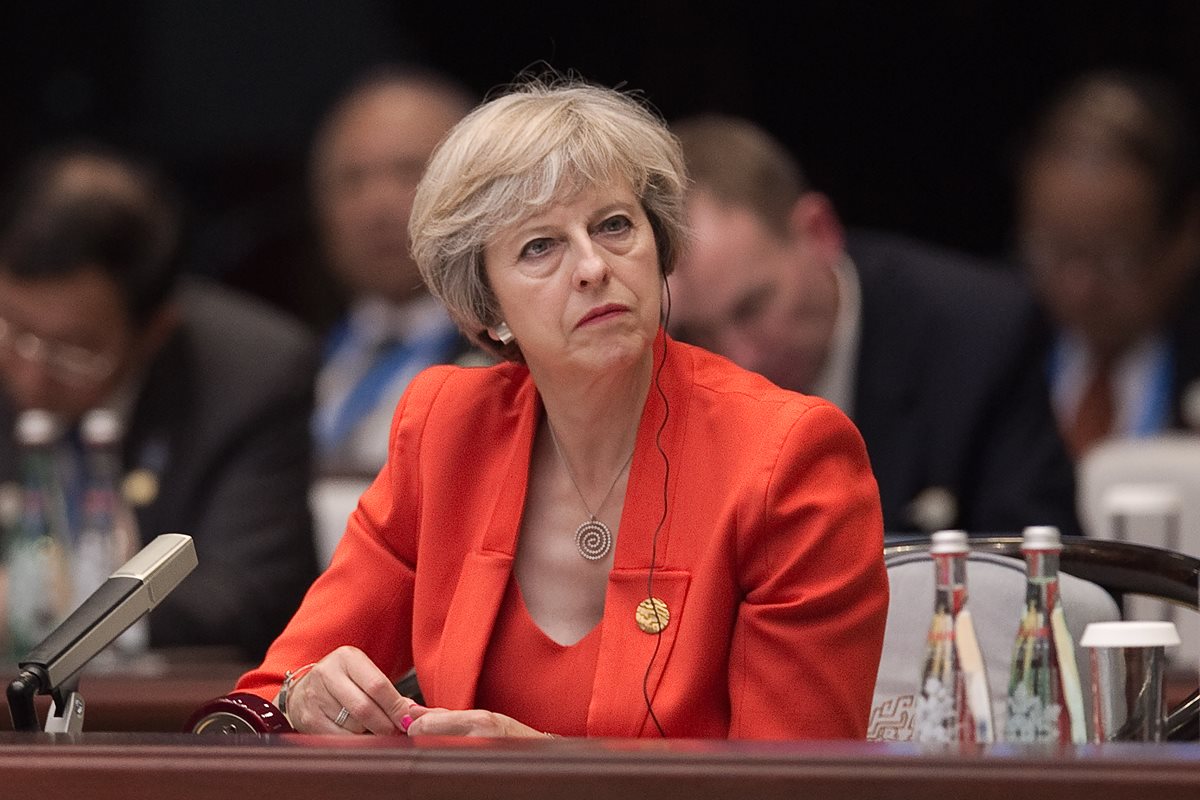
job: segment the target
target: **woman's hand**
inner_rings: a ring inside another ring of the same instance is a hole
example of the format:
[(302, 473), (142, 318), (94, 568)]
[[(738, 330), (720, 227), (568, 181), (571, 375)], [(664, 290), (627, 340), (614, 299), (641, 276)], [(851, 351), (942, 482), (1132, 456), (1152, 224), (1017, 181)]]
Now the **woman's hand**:
[(546, 737), (546, 734), (504, 715), (484, 710), (452, 710), (437, 708), (421, 709), (421, 713), (413, 715), (410, 723), (402, 726), (410, 736), (425, 735), (440, 735), (494, 737)]
[(294, 728), (300, 732), (327, 734), (357, 733), (393, 734), (403, 730), (401, 722), (404, 718), (416, 719), (428, 710), (399, 693), (384, 673), (358, 647), (342, 646), (330, 653), (292, 685), (287, 702), (287, 715)]

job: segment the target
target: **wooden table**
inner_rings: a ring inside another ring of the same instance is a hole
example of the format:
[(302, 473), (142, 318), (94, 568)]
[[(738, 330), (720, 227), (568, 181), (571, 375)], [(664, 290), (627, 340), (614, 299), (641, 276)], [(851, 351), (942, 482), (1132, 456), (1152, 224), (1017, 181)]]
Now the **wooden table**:
[(0, 773), (6, 787), (19, 787), (23, 796), (87, 797), (91, 800), (157, 798), (345, 798), (460, 798), (506, 800), (510, 798), (651, 798), (655, 800), (879, 798), (969, 798), (973, 800), (1108, 800), (1112, 798), (1194, 799), (1200, 796), (1200, 744), (1090, 746), (1035, 749), (1006, 746), (922, 750), (914, 745), (871, 743), (767, 743), (673, 740), (476, 740), (435, 738), (282, 736), (254, 738), (169, 734), (22, 734), (0, 733)]
[[(1200, 744), (1120, 745), (1038, 748), (1009, 745), (923, 749), (913, 744), (619, 740), (479, 740), (442, 738), (277, 736), (271, 737), (196, 736), (179, 732), (189, 715), (205, 701), (228, 692), (246, 665), (182, 653), (155, 666), (84, 676), (80, 689), (87, 703), (83, 735), (0, 732), (0, 788), (19, 787), (23, 796), (85, 797), (89, 800), (153, 798), (222, 798), (248, 796), (257, 800), (349, 797), (358, 800), (377, 798), (651, 798), (655, 800), (878, 798), (969, 798), (973, 800), (1101, 800), (1142, 797), (1163, 800), (1200, 799)], [(0, 719), (7, 728), (7, 706)]]

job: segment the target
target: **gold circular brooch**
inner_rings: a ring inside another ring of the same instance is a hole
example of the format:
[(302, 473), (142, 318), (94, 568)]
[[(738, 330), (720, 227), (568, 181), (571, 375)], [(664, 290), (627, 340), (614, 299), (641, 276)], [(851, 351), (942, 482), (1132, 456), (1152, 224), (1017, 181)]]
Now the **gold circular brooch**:
[(638, 626), (643, 632), (650, 634), (657, 634), (666, 629), (670, 621), (670, 612), (665, 602), (658, 598), (651, 597), (641, 601), (638, 606), (635, 615)]

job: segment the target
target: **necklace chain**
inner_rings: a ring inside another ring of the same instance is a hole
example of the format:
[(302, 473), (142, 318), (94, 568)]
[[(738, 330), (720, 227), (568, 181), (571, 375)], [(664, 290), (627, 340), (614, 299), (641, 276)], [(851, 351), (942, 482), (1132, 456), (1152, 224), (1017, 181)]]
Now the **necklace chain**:
[(592, 512), (582, 491), (574, 476), (570, 466), (563, 453), (559, 444), (552, 424), (547, 419), (547, 425), (557, 454), (567, 472), (568, 476), (577, 492), (590, 518), (595, 519), (597, 515), (604, 507), (621, 476), (632, 460), (633, 454), (633, 449), (624, 463), (616, 474), (595, 513)]
[(581, 524), (576, 534), (576, 543), (580, 553), (584, 558), (593, 561), (601, 559), (608, 555), (612, 542), (611, 532), (603, 522), (597, 519), (596, 514), (602, 511), (620, 478), (632, 461), (633, 449), (615, 476), (596, 511), (592, 511), (560, 447), (552, 424), (547, 418), (547, 424), (556, 453), (588, 514), (588, 520)]

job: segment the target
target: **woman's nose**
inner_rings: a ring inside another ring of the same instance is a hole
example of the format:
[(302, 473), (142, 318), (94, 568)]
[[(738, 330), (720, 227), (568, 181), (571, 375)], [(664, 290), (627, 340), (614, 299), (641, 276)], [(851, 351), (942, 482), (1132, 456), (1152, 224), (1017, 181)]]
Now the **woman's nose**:
[(578, 259), (573, 274), (576, 288), (583, 289), (598, 283), (606, 282), (611, 272), (610, 265), (602, 252), (589, 241), (578, 249)]

